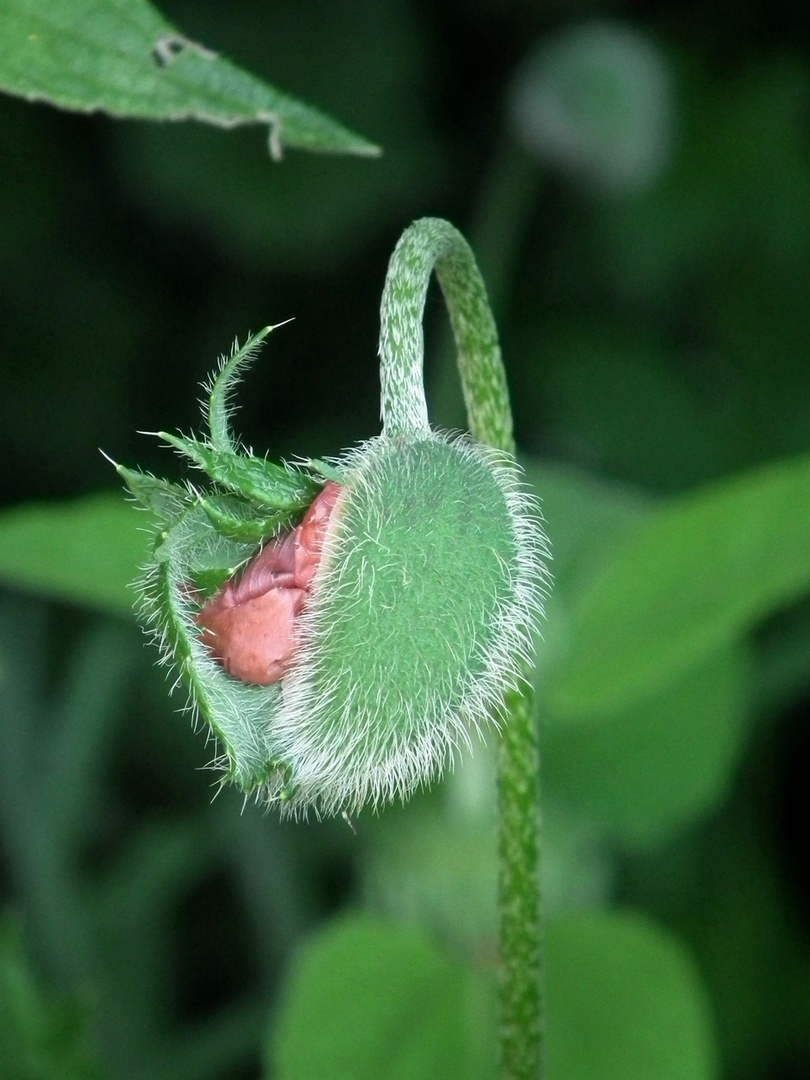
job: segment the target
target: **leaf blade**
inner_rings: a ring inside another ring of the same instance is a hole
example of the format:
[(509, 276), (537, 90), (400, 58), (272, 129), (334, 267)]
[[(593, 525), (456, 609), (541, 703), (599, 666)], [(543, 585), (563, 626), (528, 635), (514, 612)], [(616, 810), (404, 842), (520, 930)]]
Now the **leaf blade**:
[(544, 771), (546, 797), (580, 818), (585, 818), (627, 846), (646, 849), (700, 820), (719, 806), (727, 795), (749, 734), (750, 681), (748, 652), (739, 644), (726, 645), (700, 661), (653, 696), (634, 703), (616, 715), (591, 724), (556, 723), (551, 716), (544, 729)]
[(157, 120), (198, 120), (225, 127), (256, 123), (269, 125), (272, 156), (279, 158), (284, 146), (315, 151), (375, 155), (380, 151), (373, 144), (324, 115), (178, 33), (147, 0), (50, 0), (45, 6), (36, 0), (7, 0), (0, 9), (0, 39), (6, 45), (0, 57), (0, 88), (31, 101), (43, 100), (72, 111), (103, 111), (113, 116)]
[(292, 970), (268, 1051), (279, 1080), (319, 1080), (326, 1075), (334, 1080), (374, 1080), (383, 1075), (391, 1080), (481, 1080), (494, 1073), (494, 997), (482, 981), (414, 929), (391, 926), (361, 914), (338, 920), (307, 942)]
[(716, 1074), (716, 1059), (706, 994), (691, 957), (671, 934), (635, 913), (591, 913), (564, 916), (549, 923), (547, 940), (548, 996), (548, 1075), (556, 1080), (637, 1080), (711, 1080)]
[(145, 561), (150, 540), (146, 531), (147, 519), (117, 495), (99, 494), (63, 503), (33, 503), (20, 505), (0, 514), (0, 580), (12, 585), (42, 593), (54, 599), (83, 604), (116, 615), (133, 616), (134, 594), (130, 586)]
[(757, 621), (810, 589), (810, 457), (805, 456), (772, 464), (689, 494), (654, 513), (619, 545), (599, 575), (577, 599), (570, 613), (567, 650), (550, 678), (548, 706), (559, 718), (577, 722), (623, 708), (672, 678), (715, 649), (745, 633)]

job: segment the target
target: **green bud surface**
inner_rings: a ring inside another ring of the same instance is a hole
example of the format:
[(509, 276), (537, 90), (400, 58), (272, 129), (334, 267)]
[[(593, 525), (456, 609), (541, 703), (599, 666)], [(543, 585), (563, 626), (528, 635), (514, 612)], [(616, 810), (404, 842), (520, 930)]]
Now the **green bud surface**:
[(518, 685), (520, 666), (530, 652), (533, 615), (537, 608), (541, 540), (531, 500), (520, 487), (518, 471), (510, 458), (462, 438), (450, 441), (434, 434), (413, 440), (381, 437), (367, 443), (343, 460), (344, 489), (333, 514), (309, 605), (301, 618), (299, 655), (283, 685), (279, 713), (274, 726), (296, 780), (299, 800), (316, 803), (327, 813), (381, 803), (410, 792), (439, 773), (454, 749), (465, 744), (496, 715), (505, 690)]

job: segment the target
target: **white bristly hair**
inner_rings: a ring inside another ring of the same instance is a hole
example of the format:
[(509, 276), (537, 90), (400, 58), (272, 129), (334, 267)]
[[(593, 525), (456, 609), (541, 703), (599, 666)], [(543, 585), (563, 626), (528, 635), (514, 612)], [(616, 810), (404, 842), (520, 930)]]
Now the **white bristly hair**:
[[(474, 443), (465, 437), (448, 440), (433, 434), (430, 438), (450, 444), (462, 458), (486, 464), (495, 476), (506, 503), (514, 544), (512, 564), (505, 568), (511, 585), (508, 598), (493, 598), (483, 669), (464, 678), (462, 691), (449, 698), (437, 694), (414, 714), (414, 696), (388, 685), (384, 669), (363, 685), (355, 684), (343, 700), (335, 700), (339, 679), (324, 682), (321, 649), (324, 596), (339, 596), (344, 618), (350, 619), (358, 598), (349, 594), (341, 573), (350, 549), (358, 541), (345, 527), (345, 499), (381, 499), (369, 484), (367, 463), (392, 445), (384, 436), (371, 440), (340, 460), (348, 482), (330, 521), (321, 564), (308, 605), (300, 620), (296, 660), (282, 683), (282, 697), (268, 736), (290, 768), (292, 796), (283, 801), (272, 784), (263, 793), (268, 802), (277, 804), (283, 815), (304, 816), (311, 808), (317, 815), (356, 814), (365, 804), (376, 807), (396, 798), (405, 799), (419, 786), (435, 779), (462, 746), (470, 746), (471, 735), (481, 735), (490, 724), (500, 725), (505, 694), (518, 686), (533, 657), (535, 635), (550, 577), (546, 565), (549, 552), (536, 499), (522, 486), (520, 469), (511, 456)], [(374, 720), (382, 706), (400, 721), (384, 732)], [(456, 659), (463, 666), (479, 644), (472, 642), (469, 653)], [(381, 503), (373, 511), (381, 515), (386, 511)]]

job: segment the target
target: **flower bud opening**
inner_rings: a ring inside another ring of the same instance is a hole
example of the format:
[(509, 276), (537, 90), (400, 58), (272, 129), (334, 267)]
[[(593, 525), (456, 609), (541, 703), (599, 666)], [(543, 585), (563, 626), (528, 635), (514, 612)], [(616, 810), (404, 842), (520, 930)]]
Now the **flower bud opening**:
[[(214, 763), (229, 780), (290, 816), (350, 814), (403, 797), (436, 778), (461, 747), (506, 716), (508, 694), (520, 687), (532, 660), (536, 624), (547, 584), (546, 545), (535, 500), (525, 489), (512, 454), (511, 414), (495, 329), (471, 252), (448, 223), (428, 219), (408, 229), (392, 258), (383, 298), (381, 339), (382, 433), (329, 463), (273, 464), (246, 451), (230, 431), (231, 391), (271, 326), (235, 348), (208, 385), (208, 439), (160, 436), (208, 476), (213, 489), (182, 486), (131, 469), (121, 472), (131, 491), (155, 516), (154, 545), (140, 585), (142, 617), (190, 693), (190, 708), (208, 722), (222, 749)], [(429, 427), (422, 376), (422, 318), (428, 277), (435, 265), (451, 315), (474, 436), (444, 436)]]
[(222, 663), (228, 675), (248, 683), (266, 686), (282, 680), (294, 657), (296, 642), (296, 621), (304, 609), (320, 561), (324, 535), (342, 487), (335, 481), (328, 481), (298, 526), (274, 538), (199, 611), (194, 620), (203, 631), (202, 640), (213, 657)]

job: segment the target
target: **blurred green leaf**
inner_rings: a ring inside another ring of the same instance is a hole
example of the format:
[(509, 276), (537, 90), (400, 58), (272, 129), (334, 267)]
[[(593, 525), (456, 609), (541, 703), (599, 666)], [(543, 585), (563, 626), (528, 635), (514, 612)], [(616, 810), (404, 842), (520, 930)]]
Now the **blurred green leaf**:
[(98, 1080), (103, 1075), (90, 1050), (84, 1018), (76, 1007), (56, 1000), (40, 986), (26, 955), (22, 933), (19, 926), (7, 915), (0, 923), (0, 1075), (5, 1080)]
[[(734, 801), (710, 828), (635, 862), (629, 875), (634, 896), (659, 918), (675, 924), (690, 943), (711, 994), (724, 1076), (752, 1079), (779, 1075), (780, 1063), (788, 1063), (785, 1075), (804, 1079), (810, 1050), (810, 946), (800, 893), (790, 885), (805, 874), (801, 863), (777, 864), (759, 815), (750, 802), (751, 789), (759, 782), (748, 773), (748, 783), (737, 788)], [(755, 753), (759, 763), (773, 754), (772, 738), (782, 739), (778, 729), (763, 732)], [(797, 852), (802, 841), (794, 840)]]
[(576, 716), (556, 712), (553, 688), (559, 662), (563, 664), (579, 599), (598, 587), (619, 552), (655, 514), (656, 503), (627, 486), (600, 479), (569, 466), (542, 465), (526, 461), (527, 476), (541, 497), (554, 547), (555, 588), (549, 603), (549, 619), (538, 652), (540, 659), (538, 717), (542, 727), (544, 792), (552, 804), (569, 816), (635, 846), (659, 842), (716, 808), (726, 793), (748, 736), (750, 664), (739, 643), (724, 643), (640, 695), (611, 708), (602, 704)]
[[(309, 942), (292, 970), (276, 1025), (270, 1056), (280, 1080), (328, 1077), (332, 1080), (422, 1080), (495, 1076), (496, 1014), (494, 983), (453, 961), (416, 932), (384, 924), (360, 915), (337, 922)], [(587, 914), (552, 920), (547, 933), (549, 1078), (555, 1080), (710, 1080), (714, 1075), (714, 1050), (704, 990), (690, 957), (672, 936), (637, 915)]]
[(725, 646), (699, 662), (651, 697), (635, 702), (608, 721), (587, 725), (558, 724), (549, 716), (543, 735), (543, 770), (546, 796), (575, 815), (603, 826), (626, 843), (645, 846), (662, 840), (671, 832), (692, 823), (720, 805), (726, 795), (747, 736), (748, 658), (740, 646)]
[[(308, 12), (295, 0), (278, 0), (259, 11), (249, 5), (201, 5), (198, 0), (178, 0), (174, 7), (196, 31), (249, 61), (253, 69), (290, 85), (310, 100), (327, 103), (331, 112), (349, 116), (365, 130), (377, 132), (390, 149), (372, 167), (356, 157), (291, 156), (283, 168), (269, 172), (248, 131), (223, 141), (209, 128), (190, 124), (175, 132), (162, 125), (143, 125), (111, 132), (118, 180), (149, 220), (192, 228), (197, 235), (210, 236), (222, 252), (283, 275), (304, 272), (319, 280), (329, 266), (331, 282), (341, 281), (341, 265), (354, 266), (359, 253), (392, 230), (392, 212), (398, 220), (441, 196), (454, 181), (452, 150), (438, 132), (430, 87), (437, 74), (409, 0), (356, 0), (352, 5), (318, 4)], [(343, 270), (350, 283), (353, 271)]]
[(548, 1080), (710, 1080), (715, 1074), (715, 1054), (707, 999), (694, 963), (676, 939), (640, 915), (614, 914), (576, 914), (551, 922), (547, 928)]
[[(552, 600), (562, 591), (567, 602), (594, 572), (594, 568), (622, 537), (629, 533), (655, 504), (640, 491), (628, 485), (602, 478), (571, 465), (525, 458), (521, 461), (528, 482), (540, 500), (548, 532), (552, 538), (554, 586)], [(553, 626), (545, 630), (553, 632)]]
[(56, 599), (82, 604), (116, 615), (130, 615), (133, 607), (133, 593), (129, 587), (145, 561), (147, 550), (146, 519), (119, 495), (101, 494), (63, 503), (26, 504), (0, 513), (0, 581), (22, 588), (34, 590)]
[(331, 925), (302, 949), (292, 970), (276, 1022), (270, 1055), (277, 1080), (414, 1080), (483, 1080), (494, 1075), (496, 1029), (490, 993), (484, 982), (439, 950), (417, 932), (388, 925), (359, 914)]
[(679, 498), (653, 515), (618, 546), (596, 580), (577, 598), (570, 612), (566, 646), (558, 660), (559, 666), (549, 674), (548, 706), (560, 719), (576, 723), (587, 722), (596, 714), (612, 713), (663, 686), (701, 658), (748, 630), (756, 621), (802, 595), (810, 586), (810, 457), (803, 457), (767, 466)]
[(102, 110), (116, 116), (158, 120), (196, 119), (224, 127), (257, 123), (269, 126), (271, 152), (278, 158), (284, 146), (332, 152), (375, 154), (377, 148), (310, 107), (282, 93), (200, 45), (180, 35), (147, 0), (47, 0), (5, 0), (0, 9), (0, 38), (4, 45), (0, 67), (0, 87), (30, 100), (44, 100), (64, 108), (82, 111)]

